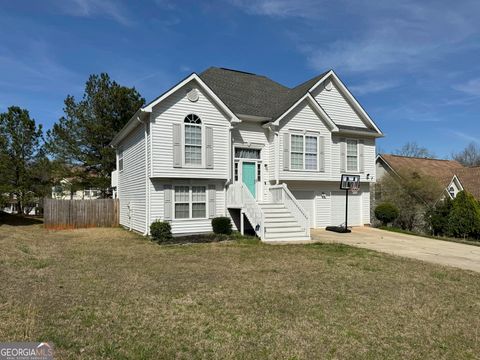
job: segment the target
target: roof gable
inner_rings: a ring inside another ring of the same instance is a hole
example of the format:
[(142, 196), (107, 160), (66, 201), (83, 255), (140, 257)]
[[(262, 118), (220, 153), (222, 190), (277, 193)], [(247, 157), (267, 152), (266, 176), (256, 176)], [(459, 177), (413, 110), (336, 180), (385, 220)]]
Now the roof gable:
[(478, 200), (480, 200), (480, 167), (475, 167), (465, 168), (465, 167), (460, 169), (456, 169), (455, 173), (461, 185), (464, 190), (470, 193)]
[[(321, 104), (329, 112), (328, 104), (326, 100), (324, 105), (322, 101), (321, 102), (322, 95), (330, 95), (332, 101), (336, 103), (330, 105), (334, 107), (339, 107), (338, 101), (345, 101), (348, 106), (348, 111), (360, 120), (362, 122), (356, 124), (344, 122), (342, 118), (338, 119), (333, 119), (338, 126), (355, 126), (359, 128), (365, 126), (377, 133), (382, 135), (381, 131), (369, 115), (350, 91), (333, 70), (329, 70), (323, 77), (318, 79), (309, 90)], [(327, 82), (332, 82), (332, 88), (328, 91), (322, 91), (321, 87), (329, 83)]]
[(300, 106), (305, 102), (312, 107), (313, 110), (331, 131), (339, 131), (335, 124), (324, 110), (315, 100), (309, 92), (299, 99), (288, 109), (279, 117), (272, 123), (275, 125), (279, 125), (282, 120), (286, 119), (289, 114)]

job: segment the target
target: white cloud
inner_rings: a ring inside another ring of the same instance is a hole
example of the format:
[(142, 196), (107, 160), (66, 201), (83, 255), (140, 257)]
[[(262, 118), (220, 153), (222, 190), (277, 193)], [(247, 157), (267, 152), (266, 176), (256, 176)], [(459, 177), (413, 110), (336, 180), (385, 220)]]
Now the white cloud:
[[(20, 89), (28, 91), (45, 91), (45, 89), (53, 85), (59, 88), (68, 87), (72, 87), (72, 82), (78, 79), (78, 74), (69, 69), (55, 59), (53, 55), (54, 51), (46, 42), (38, 39), (29, 39), (23, 41), (23, 45), (21, 49), (14, 49), (0, 48), (0, 68), (6, 69), (0, 82), (3, 86), (7, 86), (13, 89)], [(19, 78), (25, 81), (18, 81)]]
[(479, 138), (478, 136), (472, 136), (463, 132), (454, 130), (454, 131), (449, 130), (451, 133), (457, 137), (471, 142), (480, 143)]
[[(460, 6), (453, 6), (449, 3), (408, 1), (404, 2), (373, 3), (366, 1), (350, 2), (349, 13), (340, 12), (336, 16), (351, 19), (347, 33), (334, 42), (319, 46), (311, 42), (299, 50), (310, 49), (304, 52), (311, 67), (318, 71), (331, 67), (346, 72), (372, 72), (387, 71), (401, 67), (403, 71), (414, 71), (428, 69), (430, 64), (441, 59), (446, 55), (454, 54), (466, 49), (477, 46), (475, 42), (468, 41), (471, 37), (480, 33), (480, 24), (476, 16), (480, 10), (480, 3), (466, 1)], [(352, 13), (357, 13), (358, 17), (352, 17)]]
[(379, 80), (372, 80), (364, 83), (350, 86), (349, 85), (349, 89), (355, 94), (362, 95), (381, 92), (390, 89), (395, 88), (399, 83), (392, 81), (385, 80), (387, 81)]
[(236, 6), (249, 14), (260, 15), (283, 18), (289, 17), (312, 18), (318, 16), (321, 4), (320, 1), (308, 0), (230, 0), (230, 3)]
[(471, 95), (476, 96), (474, 97), (480, 96), (480, 78), (474, 78), (476, 79), (471, 79), (468, 81), (462, 84), (458, 84), (453, 86), (454, 89), (465, 93)]
[(119, 2), (108, 0), (64, 0), (58, 3), (63, 12), (70, 15), (80, 17), (90, 17), (105, 16), (110, 18), (123, 25), (128, 26), (132, 25), (133, 21), (129, 18)]

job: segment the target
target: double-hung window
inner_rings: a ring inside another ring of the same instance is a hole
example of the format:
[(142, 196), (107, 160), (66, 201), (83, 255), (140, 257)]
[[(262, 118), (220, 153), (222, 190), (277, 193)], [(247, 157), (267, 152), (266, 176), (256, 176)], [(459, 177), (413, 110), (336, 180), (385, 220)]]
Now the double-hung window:
[(346, 142), (347, 171), (354, 171), (354, 172), (358, 171), (358, 141), (353, 139), (347, 139)]
[(202, 129), (201, 120), (198, 116), (194, 114), (190, 114), (185, 117), (184, 122), (185, 123), (184, 128), (185, 164), (188, 165), (195, 165), (197, 166), (202, 164)]
[(175, 219), (204, 218), (206, 218), (206, 186), (174, 186), (174, 200), (175, 206), (174, 211), (175, 215)]
[(291, 148), (290, 152), (291, 160), (291, 164), (290, 168), (293, 170), (318, 170), (318, 136), (306, 135), (291, 134)]

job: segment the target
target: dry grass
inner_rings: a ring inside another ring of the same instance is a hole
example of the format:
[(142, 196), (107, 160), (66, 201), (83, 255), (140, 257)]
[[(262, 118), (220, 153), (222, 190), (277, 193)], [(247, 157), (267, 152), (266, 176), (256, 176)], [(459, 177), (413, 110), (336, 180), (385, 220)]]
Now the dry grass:
[(315, 359), (320, 358), (351, 359), (423, 359), (478, 358), (480, 351), (480, 274), (408, 260), (341, 245), (271, 246), (250, 242), (160, 246), (120, 229), (92, 229), (54, 232), (45, 230), (40, 225), (20, 226), (2, 225), (0, 229), (0, 340), (47, 340), (56, 343), (58, 359), (157, 359), (228, 358)]

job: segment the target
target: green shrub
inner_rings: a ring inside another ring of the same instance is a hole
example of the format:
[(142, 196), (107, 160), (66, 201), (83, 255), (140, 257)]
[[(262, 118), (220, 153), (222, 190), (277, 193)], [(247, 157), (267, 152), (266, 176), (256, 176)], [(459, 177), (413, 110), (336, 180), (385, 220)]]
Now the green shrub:
[(399, 210), (393, 204), (388, 202), (386, 202), (379, 204), (375, 209), (375, 217), (385, 225), (394, 221), (399, 215)]
[(153, 239), (154, 240), (160, 243), (167, 242), (172, 240), (172, 237), (171, 226), (169, 222), (165, 222), (158, 220), (157, 220), (151, 224), (150, 228), (150, 232)]
[(212, 219), (212, 227), (215, 234), (223, 234), (230, 235), (232, 232), (232, 226), (231, 219), (227, 217), (217, 217)]
[(461, 190), (453, 201), (453, 205), (448, 218), (449, 223), (448, 226), (449, 234), (455, 237), (459, 237), (463, 238), (470, 237), (477, 237), (480, 233), (480, 207), (476, 199), (471, 194)]
[(443, 200), (444, 201), (439, 202), (436, 206), (431, 208), (426, 212), (425, 217), (426, 226), (428, 231), (437, 236), (444, 236), (448, 234), (449, 224), (449, 217), (453, 204), (451, 199), (448, 197)]

